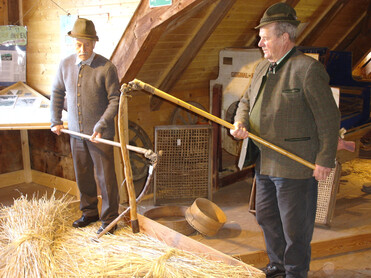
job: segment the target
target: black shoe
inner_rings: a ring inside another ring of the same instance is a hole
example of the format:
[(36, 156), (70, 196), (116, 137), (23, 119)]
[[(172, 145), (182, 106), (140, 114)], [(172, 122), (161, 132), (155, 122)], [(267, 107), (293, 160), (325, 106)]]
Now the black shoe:
[[(96, 233), (98, 234), (102, 233), (105, 228), (109, 226), (110, 223), (105, 223), (101, 225), (99, 229), (98, 229)], [(117, 229), (117, 225), (115, 225), (105, 234), (111, 233), (109, 234), (113, 234), (116, 229)]]
[(76, 228), (80, 228), (88, 226), (91, 223), (95, 222), (99, 220), (99, 216), (85, 216), (83, 215), (82, 217), (75, 221), (74, 221), (72, 226)]
[(280, 277), (286, 277), (285, 272), (285, 270), (280, 269), (276, 266), (272, 265), (268, 265), (268, 266), (262, 269), (262, 270), (265, 274), (267, 278)]

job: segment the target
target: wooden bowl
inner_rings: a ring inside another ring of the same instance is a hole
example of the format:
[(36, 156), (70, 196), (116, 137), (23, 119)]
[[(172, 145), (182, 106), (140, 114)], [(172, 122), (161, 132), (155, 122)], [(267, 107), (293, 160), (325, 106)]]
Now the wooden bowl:
[(191, 235), (195, 230), (187, 221), (185, 218), (185, 213), (188, 208), (187, 206), (178, 206), (172, 205), (170, 206), (162, 206), (153, 208), (145, 212), (143, 215), (155, 221), (176, 231), (185, 235)]
[(212, 236), (216, 234), (219, 230), (225, 223), (227, 219), (223, 211), (214, 203), (207, 199), (203, 198), (197, 198), (194, 202), (186, 211), (186, 220), (191, 226), (202, 234), (208, 236)]

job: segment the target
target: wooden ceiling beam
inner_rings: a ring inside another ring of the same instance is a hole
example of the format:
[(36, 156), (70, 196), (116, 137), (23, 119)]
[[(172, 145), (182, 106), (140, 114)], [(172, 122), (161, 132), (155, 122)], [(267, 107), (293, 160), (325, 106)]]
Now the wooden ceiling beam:
[(371, 18), (370, 14), (371, 8), (371, 1), (369, 1), (368, 9), (363, 12), (358, 18), (354, 24), (350, 27), (348, 32), (344, 34), (344, 36), (331, 48), (337, 51), (347, 51), (352, 52), (352, 67), (356, 66), (363, 58), (369, 54), (371, 47), (369, 36), (371, 28)]
[(20, 1), (8, 0), (8, 24), (11, 25), (18, 25), (20, 24), (19, 19), (20, 14), (19, 13), (19, 8), (22, 3), (18, 2)]
[(306, 32), (297, 40), (297, 44), (299, 44), (303, 46), (312, 46), (315, 41), (320, 34), (329, 26), (336, 16), (345, 6), (350, 0), (334, 0), (330, 5), (328, 9), (325, 11), (317, 22), (313, 24), (311, 24), (312, 28), (307, 32)]
[(149, 8), (149, 0), (142, 0), (137, 9), (133, 17), (129, 23), (123, 35), (111, 56), (111, 60), (116, 66), (118, 71), (118, 75), (121, 83), (128, 82), (135, 78), (140, 69), (150, 54), (153, 47), (161, 37), (162, 33), (166, 30), (166, 26), (173, 20), (182, 16), (198, 5), (202, 4), (203, 0), (174, 0), (172, 5), (163, 7), (153, 8)]
[(367, 15), (367, 11), (364, 11), (363, 13), (341, 38), (331, 47), (332, 50), (339, 51), (343, 51), (354, 41), (356, 36), (360, 35), (362, 32), (362, 25), (364, 25), (364, 21)]
[[(213, 8), (211, 4), (213, 1), (215, 5), (215, 0), (203, 0), (202, 12), (201, 7), (195, 8), (191, 11), (187, 13), (168, 24), (165, 32), (164, 33), (164, 37), (168, 34), (173, 32), (173, 30), (180, 26), (184, 23), (188, 21), (192, 20), (192, 16), (196, 18), (200, 17), (202, 18), (197, 26), (193, 26), (191, 31), (189, 35), (187, 35), (187, 39), (182, 42), (182, 46), (177, 48), (177, 53), (173, 57), (171, 61), (165, 66), (167, 67), (161, 69), (162, 74), (157, 78), (152, 85), (159, 88), (166, 78), (166, 77), (172, 69), (174, 65), (180, 58), (187, 47), (193, 38), (199, 31), (205, 21), (208, 17), (208, 15)], [(201, 11), (202, 13), (201, 17), (200, 15)]]
[(370, 55), (369, 54), (371, 50), (370, 35), (371, 25), (371, 17), (370, 13), (371, 9), (371, 1), (369, 1), (369, 4), (366, 15), (364, 19), (361, 23), (361, 31), (357, 38), (354, 40), (351, 46), (351, 50), (349, 50), (353, 52), (353, 67), (362, 62), (362, 59), (368, 55)]
[(203, 45), (207, 40), (216, 28), (220, 22), (228, 12), (234, 4), (236, 0), (226, 1), (220, 0), (208, 17), (204, 22), (201, 27), (198, 31), (189, 42), (187, 46), (184, 50), (181, 55), (174, 64), (168, 72), (167, 76), (164, 79), (160, 86), (161, 89), (167, 91), (171, 89), (180, 76), (192, 61), (195, 57)]
[(294, 8), (296, 7), (296, 5), (301, 1), (299, 0), (288, 0), (284, 1), (284, 2)]
[[(186, 69), (195, 57), (203, 45), (207, 40), (216, 28), (221, 21), (233, 6), (236, 0), (224, 1), (226, 0), (219, 0), (219, 1), (203, 23), (199, 29), (188, 43), (188, 44), (182, 51), (181, 55), (175, 62), (168, 70), (166, 76), (158, 88), (164, 91), (170, 91), (182, 74)], [(162, 102), (160, 99), (153, 97), (152, 96), (150, 106), (152, 110), (158, 110)]]
[(347, 51), (352, 52), (352, 68), (358, 64), (359, 63), (360, 63), (363, 58), (368, 55), (371, 49), (370, 39), (369, 35), (362, 32), (358, 32), (357, 34), (353, 35), (353, 39), (347, 44), (346, 44), (344, 49), (340, 49), (343, 51)]

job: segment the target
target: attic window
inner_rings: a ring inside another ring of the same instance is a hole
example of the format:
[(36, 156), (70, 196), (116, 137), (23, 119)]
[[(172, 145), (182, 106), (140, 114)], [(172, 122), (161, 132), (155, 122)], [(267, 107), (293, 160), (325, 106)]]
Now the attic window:
[(232, 65), (233, 63), (233, 58), (231, 57), (223, 57), (223, 64), (226, 65)]

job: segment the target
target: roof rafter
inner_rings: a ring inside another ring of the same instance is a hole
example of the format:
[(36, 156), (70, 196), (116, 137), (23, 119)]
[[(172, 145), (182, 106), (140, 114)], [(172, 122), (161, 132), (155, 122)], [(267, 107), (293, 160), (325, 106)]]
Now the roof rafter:
[[(189, 41), (186, 47), (182, 50), (181, 54), (168, 69), (166, 74), (164, 78), (159, 87), (161, 90), (168, 91), (172, 88), (181, 75), (192, 61), (205, 42), (210, 36), (218, 25), (234, 4), (235, 0), (226, 1), (224, 0), (220, 0), (215, 6), (212, 11), (209, 12), (207, 18), (203, 22), (200, 27)], [(155, 97), (151, 97), (151, 109), (156, 110), (160, 107), (161, 101)]]
[(364, 11), (364, 12), (356, 21), (347, 31), (331, 48), (332, 49), (339, 51), (346, 49), (346, 47), (354, 41), (354, 37), (360, 33), (362, 33), (362, 26), (367, 14), (367, 11)]
[(371, 18), (370, 14), (371, 8), (371, 1), (369, 1), (368, 9), (362, 14), (356, 24), (353, 25), (350, 33), (347, 38), (351, 37), (353, 40), (349, 41), (344, 40), (341, 44), (338, 45), (338, 50), (348, 51), (352, 52), (352, 67), (356, 66), (357, 64), (361, 62), (363, 58), (369, 54), (371, 48), (370, 45), (370, 36), (369, 36), (371, 28)]
[(314, 42), (319, 34), (321, 34), (325, 28), (327, 28), (334, 19), (336, 16), (344, 7), (350, 0), (334, 0), (327, 10), (325, 11), (317, 22), (313, 24), (311, 29), (304, 33), (297, 41), (297, 43), (304, 46), (313, 45)]
[(202, 5), (203, 0), (178, 0), (170, 6), (154, 8), (149, 8), (149, 2), (145, 0), (142, 0), (112, 55), (111, 60), (116, 66), (118, 71), (118, 75), (121, 83), (128, 82), (135, 78), (136, 75), (150, 54), (153, 47), (160, 38), (162, 34), (166, 29), (167, 25), (171, 23), (171, 21), (187, 13), (189, 10), (194, 8), (201, 4)]

